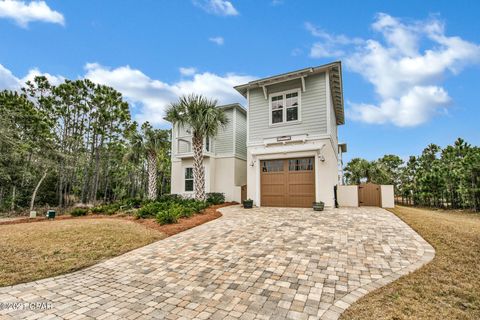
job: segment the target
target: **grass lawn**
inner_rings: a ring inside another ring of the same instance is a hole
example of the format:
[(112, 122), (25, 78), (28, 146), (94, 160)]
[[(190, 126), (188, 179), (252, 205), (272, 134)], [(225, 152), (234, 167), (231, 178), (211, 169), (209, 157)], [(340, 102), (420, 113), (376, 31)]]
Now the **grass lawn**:
[(165, 237), (165, 234), (134, 222), (120, 219), (71, 219), (52, 221), (6, 225), (0, 225), (0, 286), (6, 286), (53, 276), (73, 271), (96, 263), (100, 261), (126, 252), (145, 245)]
[(404, 277), (363, 297), (355, 303), (342, 315), (341, 319), (480, 319), (480, 215), (476, 214), (451, 211), (437, 211), (404, 207), (398, 207), (391, 210), (414, 229), (436, 249), (436, 255), (434, 260), (419, 270)]

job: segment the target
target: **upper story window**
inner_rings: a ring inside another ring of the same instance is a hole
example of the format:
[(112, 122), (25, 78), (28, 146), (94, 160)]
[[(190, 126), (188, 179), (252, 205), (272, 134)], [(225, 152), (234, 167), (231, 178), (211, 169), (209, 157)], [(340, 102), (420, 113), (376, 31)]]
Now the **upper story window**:
[(270, 100), (271, 124), (278, 124), (298, 121), (300, 112), (300, 90), (298, 89), (296, 90), (292, 90), (279, 93), (275, 93), (270, 95)]

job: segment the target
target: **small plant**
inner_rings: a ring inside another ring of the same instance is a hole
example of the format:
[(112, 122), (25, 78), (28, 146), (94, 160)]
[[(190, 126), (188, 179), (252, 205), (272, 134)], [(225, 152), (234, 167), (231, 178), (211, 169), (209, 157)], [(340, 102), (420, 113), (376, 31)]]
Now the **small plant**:
[(248, 200), (244, 200), (243, 203), (243, 207), (247, 209), (253, 208), (253, 200), (251, 199), (246, 199)]
[(179, 218), (182, 214), (183, 209), (184, 209), (181, 205), (177, 204), (172, 204), (170, 207), (164, 210), (159, 211), (156, 215), (156, 219), (158, 223), (162, 225), (166, 224), (170, 224), (177, 223)]
[(206, 194), (207, 198), (206, 202), (210, 205), (214, 205), (223, 204), (225, 201), (225, 197), (224, 193), (212, 192), (214, 193), (208, 193)]
[(71, 216), (76, 217), (82, 216), (86, 216), (88, 212), (88, 209), (84, 208), (74, 208), (70, 213)]
[(318, 202), (313, 202), (312, 205), (314, 211), (323, 211), (324, 209), (324, 202), (320, 202), (322, 201)]

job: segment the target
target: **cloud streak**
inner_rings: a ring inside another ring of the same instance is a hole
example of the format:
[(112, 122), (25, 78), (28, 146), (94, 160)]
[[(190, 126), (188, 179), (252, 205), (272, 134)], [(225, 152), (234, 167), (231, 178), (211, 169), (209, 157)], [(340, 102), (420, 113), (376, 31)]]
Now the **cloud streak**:
[(193, 3), (197, 6), (201, 8), (206, 12), (212, 14), (222, 16), (234, 16), (239, 15), (238, 11), (233, 5), (231, 1), (221, 0), (194, 0)]

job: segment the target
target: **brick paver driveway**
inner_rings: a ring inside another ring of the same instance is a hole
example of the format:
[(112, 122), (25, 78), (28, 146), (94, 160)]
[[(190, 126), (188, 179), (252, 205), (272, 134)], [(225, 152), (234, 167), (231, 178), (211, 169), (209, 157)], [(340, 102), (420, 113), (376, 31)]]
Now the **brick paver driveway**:
[[(66, 275), (11, 287), (0, 288), (0, 302), (3, 309), (0, 313), (1, 317), (11, 318), (124, 319), (150, 318), (169, 319), (283, 319), (334, 319), (354, 301), (367, 292), (394, 280), (431, 260), (434, 254), (433, 248), (397, 217), (380, 208), (334, 209), (318, 212), (307, 209), (286, 209), (266, 208), (247, 210), (235, 206), (222, 209), (224, 217), (80, 271)], [(8, 302), (20, 303), (14, 306), (28, 309), (13, 311)], [(29, 301), (45, 304), (29, 305)], [(32, 307), (40, 310), (28, 310)]]

